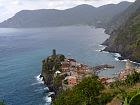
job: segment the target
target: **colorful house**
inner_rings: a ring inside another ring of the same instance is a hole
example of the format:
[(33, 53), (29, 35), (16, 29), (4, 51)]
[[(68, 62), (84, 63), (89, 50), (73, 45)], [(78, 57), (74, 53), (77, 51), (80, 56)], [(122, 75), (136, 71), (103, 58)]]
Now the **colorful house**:
[(74, 85), (72, 86), (77, 85), (77, 80), (76, 76), (69, 76), (68, 79), (68, 85)]

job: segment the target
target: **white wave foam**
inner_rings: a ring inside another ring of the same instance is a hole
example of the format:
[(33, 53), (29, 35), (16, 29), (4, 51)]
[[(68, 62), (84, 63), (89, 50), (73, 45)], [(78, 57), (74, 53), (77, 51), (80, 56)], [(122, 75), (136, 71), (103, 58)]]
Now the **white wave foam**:
[(51, 94), (52, 95), (56, 93), (52, 92), (49, 92), (45, 98), (44, 96), (45, 103), (46, 101), (45, 105), (47, 105), (52, 102)]
[(114, 56), (117, 57), (121, 57), (121, 54), (117, 53), (114, 53)]
[[(140, 65), (140, 63), (132, 61), (130, 61), (131, 63)], [(128, 59), (120, 60), (118, 58), (119, 61), (126, 62), (128, 61)]]
[(54, 95), (52, 94), (56, 94), (53, 92), (49, 92), (48, 95), (49, 96)]
[(110, 52), (104, 51), (101, 52), (105, 53), (109, 53)]
[(47, 90), (49, 91), (49, 88), (47, 87), (43, 88), (41, 87), (37, 89), (36, 88), (35, 92), (39, 92)]
[(43, 77), (40, 78), (40, 75), (42, 74), (39, 75), (35, 77), (37, 81), (37, 83), (32, 83), (31, 85), (44, 84)]
[(32, 83), (31, 85), (33, 86), (34, 85), (40, 84), (38, 83)]
[(126, 62), (128, 60), (126, 59), (122, 60), (120, 61)]
[(98, 45), (101, 47), (106, 47), (108, 46), (102, 45)]
[[(120, 61), (126, 62), (127, 60), (128, 59), (120, 60), (119, 59), (119, 57), (122, 57), (121, 54), (117, 53), (110, 53), (114, 55), (112, 56), (114, 56), (116, 61)], [(99, 45), (100, 49), (99, 47), (99, 50), (95, 50), (98, 52), (109, 53), (111, 52), (106, 51), (102, 51), (108, 46), (103, 45)], [(140, 66), (140, 63), (132, 61), (129, 61), (135, 64), (139, 64)]]
[(103, 45), (99, 45), (100, 49), (103, 50), (108, 46)]
[(120, 61), (119, 58), (120, 57), (122, 56), (118, 53), (112, 53), (114, 56), (116, 61)]
[(132, 61), (129, 62), (131, 62), (135, 64), (136, 64), (140, 65), (140, 63)]
[(99, 45), (99, 49), (98, 49), (94, 51), (100, 52), (106, 48), (107, 47), (103, 45)]
[(41, 74), (36, 77), (36, 78), (38, 82), (39, 83), (44, 84), (43, 77), (40, 77)]
[(33, 83), (32, 85), (43, 84), (44, 84), (43, 77), (40, 78), (41, 73), (40, 75), (39, 73), (39, 75), (35, 77), (37, 81), (37, 83)]
[(94, 50), (97, 52), (101, 52), (103, 50)]
[(47, 104), (52, 102), (52, 98), (47, 96), (45, 97), (44, 98), (44, 99), (46, 103), (43, 105), (49, 105)]
[(45, 87), (44, 90), (49, 90), (49, 88), (47, 87)]
[(121, 61), (116, 57), (115, 60), (117, 61)]

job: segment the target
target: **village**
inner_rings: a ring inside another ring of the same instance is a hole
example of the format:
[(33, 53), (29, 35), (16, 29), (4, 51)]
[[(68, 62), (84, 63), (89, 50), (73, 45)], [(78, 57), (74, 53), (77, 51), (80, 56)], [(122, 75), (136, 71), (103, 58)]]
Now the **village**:
[(63, 81), (62, 79), (62, 85), (64, 90), (68, 89), (66, 88), (71, 88), (76, 85), (85, 77), (92, 76), (90, 75), (94, 74), (93, 68), (85, 64), (82, 64), (76, 61), (75, 59), (71, 58), (65, 58), (63, 62), (61, 62), (61, 73), (60, 71), (56, 71), (55, 74), (58, 75), (62, 75), (66, 74), (67, 75)]
[(130, 75), (135, 72), (136, 72), (140, 73), (140, 67), (139, 66), (135, 66), (130, 60), (127, 60), (126, 63), (124, 70), (119, 73), (118, 79), (121, 80), (125, 80), (126, 79), (128, 75)]
[[(71, 58), (65, 58), (63, 62), (61, 62), (61, 73), (60, 71), (56, 71), (55, 73), (55, 77), (57, 75), (62, 75), (66, 74), (67, 75), (63, 81), (62, 79), (62, 86), (64, 90), (69, 89), (67, 88), (71, 88), (76, 85), (85, 77), (92, 76), (93, 74), (97, 74), (96, 72), (105, 68), (113, 68), (115, 67), (110, 65), (104, 64), (106, 65), (100, 65), (95, 67), (91, 67), (85, 64), (82, 64), (76, 61), (75, 59)], [(104, 84), (108, 84), (116, 81), (117, 80), (125, 80), (127, 76), (128, 75), (134, 72), (135, 71), (140, 73), (140, 67), (135, 67), (128, 59), (125, 66), (125, 67), (119, 74), (117, 77), (111, 78), (107, 77), (99, 76), (99, 80)]]

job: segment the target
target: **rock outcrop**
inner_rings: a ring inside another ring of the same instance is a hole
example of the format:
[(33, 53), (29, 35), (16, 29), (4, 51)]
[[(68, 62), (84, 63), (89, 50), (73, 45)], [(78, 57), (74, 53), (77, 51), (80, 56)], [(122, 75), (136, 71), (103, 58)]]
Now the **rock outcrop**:
[(54, 92), (55, 93), (55, 97), (62, 89), (62, 82), (61, 82), (65, 77), (64, 75), (60, 76), (58, 75), (57, 77), (56, 72), (57, 71), (62, 71), (60, 70), (61, 68), (61, 61), (63, 61), (65, 57), (65, 56), (61, 54), (57, 54), (56, 55), (55, 50), (53, 50), (53, 55), (50, 56), (46, 59), (42, 61), (42, 69), (41, 76), (39, 77), (43, 77), (43, 80), (45, 84), (49, 89), (50, 92)]

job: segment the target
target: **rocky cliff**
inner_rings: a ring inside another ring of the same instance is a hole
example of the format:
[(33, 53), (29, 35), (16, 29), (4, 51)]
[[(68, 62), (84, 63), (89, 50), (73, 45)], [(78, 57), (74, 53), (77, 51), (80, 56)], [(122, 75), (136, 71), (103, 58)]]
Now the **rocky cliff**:
[[(39, 77), (43, 77), (43, 82), (44, 80), (45, 85), (47, 85), (47, 88), (48, 86), (50, 92), (54, 92), (56, 96), (62, 89), (62, 79), (66, 78), (62, 75), (61, 76), (56, 74), (56, 71), (61, 71), (61, 62), (64, 60), (65, 56), (61, 54), (57, 54), (57, 56), (54, 52), (53, 55), (50, 56), (46, 59), (42, 61), (42, 69), (41, 76)], [(55, 53), (55, 50), (54, 51)]]
[(135, 0), (137, 1), (133, 4), (127, 9), (124, 12), (117, 20), (113, 20), (116, 22), (114, 22), (107, 27), (106, 32), (111, 35), (110, 38), (105, 41), (104, 44), (108, 46), (105, 50), (108, 51), (113, 52), (117, 52), (121, 54), (123, 58), (132, 60), (138, 62), (140, 62), (140, 2), (139, 0)]

